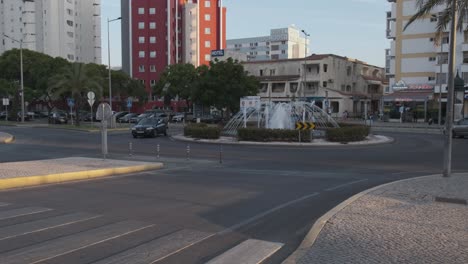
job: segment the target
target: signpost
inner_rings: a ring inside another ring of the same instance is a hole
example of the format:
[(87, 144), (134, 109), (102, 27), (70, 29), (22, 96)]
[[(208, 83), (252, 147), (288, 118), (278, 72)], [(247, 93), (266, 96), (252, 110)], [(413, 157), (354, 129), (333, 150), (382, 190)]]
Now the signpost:
[(6, 113), (5, 117), (5, 121), (8, 121), (8, 112), (9, 98), (3, 98), (3, 105), (4, 105), (6, 110), (5, 113)]
[(132, 97), (128, 97), (127, 100), (127, 104), (128, 112), (132, 112), (131, 111), (133, 100), (133, 98)]
[(91, 123), (93, 123), (93, 115), (94, 117), (93, 110), (93, 106), (95, 102), (95, 93), (91, 91), (87, 93), (88, 100), (89, 106), (90, 104), (91, 116)]
[(108, 154), (107, 139), (107, 120), (112, 116), (112, 112), (109, 104), (107, 103), (102, 103), (97, 107), (96, 119), (101, 121), (101, 130), (102, 154), (104, 159), (106, 159), (106, 155)]
[(315, 124), (312, 122), (296, 122), (295, 127), (298, 132), (299, 142), (301, 142), (301, 131), (305, 131), (310, 130), (310, 140), (312, 143), (313, 135), (313, 131), (315, 128)]
[(222, 57), (226, 54), (225, 53), (224, 49), (219, 49), (221, 50), (212, 50), (211, 53), (211, 57)]
[(70, 108), (71, 123), (73, 126), (73, 108), (75, 104), (75, 102), (73, 98), (67, 98), (67, 104)]

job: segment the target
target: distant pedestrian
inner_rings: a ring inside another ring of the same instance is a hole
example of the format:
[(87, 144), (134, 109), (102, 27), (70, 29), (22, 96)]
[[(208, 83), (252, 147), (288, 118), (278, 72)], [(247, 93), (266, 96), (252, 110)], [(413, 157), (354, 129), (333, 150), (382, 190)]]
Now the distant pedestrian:
[(419, 122), (418, 121), (417, 111), (415, 109), (413, 112), (413, 122), (415, 123)]

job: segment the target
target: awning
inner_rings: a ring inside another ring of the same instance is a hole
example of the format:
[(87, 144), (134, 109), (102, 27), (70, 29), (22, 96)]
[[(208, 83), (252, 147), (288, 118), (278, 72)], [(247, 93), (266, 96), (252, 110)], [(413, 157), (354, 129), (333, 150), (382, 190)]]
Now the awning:
[(383, 97), (384, 102), (424, 102), (428, 100), (432, 100), (433, 98), (433, 92), (431, 91), (423, 91), (420, 90), (416, 91), (400, 91), (385, 95)]

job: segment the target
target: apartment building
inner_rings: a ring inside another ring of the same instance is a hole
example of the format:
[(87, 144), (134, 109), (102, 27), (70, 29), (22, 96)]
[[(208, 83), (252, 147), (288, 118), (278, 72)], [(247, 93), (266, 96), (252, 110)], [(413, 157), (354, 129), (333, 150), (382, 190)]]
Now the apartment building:
[(61, 57), (73, 62), (96, 63), (101, 63), (101, 45), (100, 0), (67, 0), (59, 1), (37, 0), (0, 0), (0, 54), (8, 50), (15, 48), (19, 48), (20, 44), (4, 36), (4, 34), (18, 41), (23, 41), (23, 47), (35, 51), (47, 54), (53, 57)]
[[(386, 71), (390, 84), (390, 89), (394, 92), (404, 90), (418, 90), (427, 93), (428, 98), (438, 98), (441, 91), (442, 95), (442, 101), (446, 102), (448, 66), (449, 38), (449, 27), (444, 33), (440, 44), (438, 45), (435, 40), (435, 33), (439, 15), (446, 7), (442, 6), (436, 7), (431, 14), (421, 19), (416, 21), (405, 30), (404, 28), (408, 21), (418, 11), (417, 0), (388, 0), (391, 4), (391, 11), (387, 11), (387, 37), (390, 41), (390, 48), (386, 53), (386, 60), (388, 64)], [(468, 31), (460, 32), (456, 40), (456, 66), (462, 78), (468, 83)]]
[(366, 108), (371, 112), (381, 111), (383, 90), (386, 83), (384, 69), (361, 61), (331, 54), (314, 54), (306, 58), (259, 61), (250, 61), (244, 63), (245, 70), (258, 78), (261, 83), (260, 96), (262, 100), (270, 100), (274, 102), (287, 102), (293, 100), (300, 100), (315, 101), (316, 105), (328, 110), (335, 116), (340, 117), (345, 110), (352, 116), (362, 116)]
[(122, 0), (122, 64), (123, 70), (133, 77), (140, 80), (145, 84), (147, 91), (151, 93), (151, 88), (156, 82), (161, 74), (168, 65), (179, 63), (191, 63), (197, 66), (211, 62), (211, 51), (225, 48), (226, 9), (223, 5), (222, 0), (163, 0), (159, 1), (137, 0)]
[(307, 49), (309, 45), (309, 40), (294, 26), (290, 26), (286, 28), (271, 29), (269, 36), (265, 36), (227, 40), (227, 50), (247, 55), (247, 60), (252, 61), (276, 60), (285, 59), (302, 58), (306, 57)]

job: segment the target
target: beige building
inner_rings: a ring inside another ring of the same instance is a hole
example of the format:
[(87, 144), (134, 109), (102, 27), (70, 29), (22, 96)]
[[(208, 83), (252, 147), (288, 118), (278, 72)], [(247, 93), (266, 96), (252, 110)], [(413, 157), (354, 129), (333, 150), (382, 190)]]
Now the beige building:
[(260, 95), (263, 100), (270, 100), (274, 102), (285, 102), (293, 100), (301, 100), (314, 101), (319, 106), (339, 117), (346, 111), (352, 116), (362, 116), (366, 108), (370, 112), (379, 112), (381, 108), (381, 100), (386, 82), (384, 78), (384, 69), (357, 60), (330, 54), (314, 54), (306, 58), (269, 61), (253, 61), (244, 63), (245, 70), (259, 79), (261, 83)]

